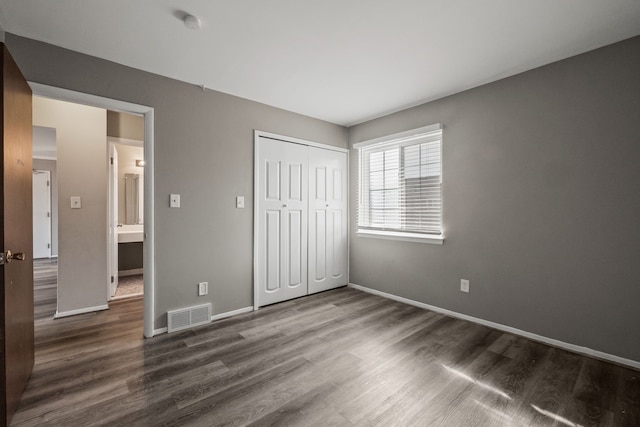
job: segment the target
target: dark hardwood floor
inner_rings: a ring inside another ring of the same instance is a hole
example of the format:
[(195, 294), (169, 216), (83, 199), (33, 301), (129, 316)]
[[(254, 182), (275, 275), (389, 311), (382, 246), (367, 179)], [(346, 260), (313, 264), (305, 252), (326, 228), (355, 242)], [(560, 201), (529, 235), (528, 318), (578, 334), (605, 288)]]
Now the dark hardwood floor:
[(114, 302), (108, 311), (52, 320), (55, 309), (55, 265), (38, 264), (36, 271), (36, 366), (12, 425), (17, 426), (172, 426), (253, 425), (324, 426), (341, 425), (420, 426), (640, 426), (640, 372), (602, 362), (495, 330), (350, 289), (343, 288), (263, 308), (256, 312), (225, 319), (204, 327), (146, 340), (142, 339), (142, 298), (135, 298)]

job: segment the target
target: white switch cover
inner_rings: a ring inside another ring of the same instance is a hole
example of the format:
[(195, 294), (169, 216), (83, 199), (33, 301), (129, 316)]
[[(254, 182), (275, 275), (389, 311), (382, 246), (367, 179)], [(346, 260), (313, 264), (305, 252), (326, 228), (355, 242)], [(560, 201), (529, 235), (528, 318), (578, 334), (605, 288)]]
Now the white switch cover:
[(236, 208), (237, 208), (241, 209), (245, 207), (245, 201), (243, 196), (237, 196), (236, 199)]
[(463, 279), (461, 279), (460, 287), (460, 291), (462, 292), (469, 293), (469, 287), (470, 285), (469, 280)]
[(208, 295), (208, 282), (200, 282), (198, 285), (198, 296)]
[(71, 195), (70, 200), (71, 209), (80, 209), (81, 207), (81, 197), (79, 196), (72, 196)]
[(180, 208), (180, 195), (178, 194), (170, 194), (170, 207), (173, 208)]

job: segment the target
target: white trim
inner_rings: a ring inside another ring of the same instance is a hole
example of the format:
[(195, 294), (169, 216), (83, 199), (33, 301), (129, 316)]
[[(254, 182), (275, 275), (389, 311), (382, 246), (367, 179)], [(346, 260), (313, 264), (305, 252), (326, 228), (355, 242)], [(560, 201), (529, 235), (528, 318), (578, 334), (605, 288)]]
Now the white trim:
[(57, 310), (53, 318), (56, 319), (66, 317), (93, 312), (106, 310), (110, 307), (106, 304), (98, 306), (91, 307), (61, 312)]
[(108, 143), (112, 143), (130, 146), (143, 147), (144, 145), (144, 141), (140, 140), (124, 138), (109, 136), (107, 136), (107, 141)]
[(247, 307), (246, 307), (230, 311), (214, 315), (211, 316), (211, 320), (212, 322), (218, 320), (238, 315), (248, 313), (254, 311), (254, 307), (253, 306), (249, 306)]
[(424, 309), (432, 311), (463, 320), (489, 327), (498, 330), (516, 335), (566, 350), (576, 353), (630, 367), (640, 370), (640, 362), (584, 347), (532, 333), (508, 326), (456, 312), (409, 299), (373, 289), (351, 283), (349, 283), (349, 287), (365, 292)]
[(407, 241), (412, 242), (442, 245), (444, 241), (444, 237), (443, 236), (414, 233), (395, 232), (389, 231), (375, 230), (359, 229), (356, 232), (357, 237), (386, 239), (390, 240)]
[(260, 137), (266, 137), (264, 138), (274, 139), (286, 142), (293, 143), (315, 147), (325, 149), (347, 153), (349, 153), (349, 149), (306, 140), (292, 137), (275, 134), (258, 130), (254, 130), (254, 140), (256, 140)]
[(32, 159), (44, 160), (57, 161), (57, 157), (52, 156), (40, 155), (34, 155), (33, 154)]
[(388, 144), (393, 144), (402, 139), (402, 140), (413, 137), (423, 137), (431, 133), (440, 132), (444, 127), (439, 123), (435, 124), (400, 132), (356, 143), (353, 144), (353, 148), (357, 149), (381, 143)]
[(154, 336), (160, 335), (168, 332), (168, 327), (164, 327), (162, 328), (154, 329), (153, 332), (152, 336), (147, 337), (146, 335), (145, 338), (150, 338)]
[(154, 327), (155, 311), (155, 258), (154, 235), (154, 219), (155, 215), (154, 206), (154, 108), (147, 106), (132, 103), (46, 85), (34, 82), (27, 82), (32, 90), (33, 95), (107, 109), (113, 111), (125, 112), (143, 115), (144, 119), (144, 156), (145, 160), (144, 205), (144, 295), (143, 299), (144, 309), (144, 336), (148, 338), (153, 337), (155, 333)]
[(135, 293), (133, 294), (129, 294), (117, 296), (113, 296), (110, 301), (114, 301), (126, 299), (136, 297), (142, 296), (145, 294), (141, 293)]
[(257, 129), (254, 133), (254, 184), (253, 188), (254, 198), (253, 204), (254, 208), (253, 216), (254, 220), (253, 235), (253, 310), (259, 310), (259, 290), (257, 284), (257, 273), (259, 270), (259, 240), (258, 236), (259, 228), (259, 219), (257, 213), (259, 202), (259, 189), (260, 181), (259, 172), (260, 160), (259, 140), (261, 135)]

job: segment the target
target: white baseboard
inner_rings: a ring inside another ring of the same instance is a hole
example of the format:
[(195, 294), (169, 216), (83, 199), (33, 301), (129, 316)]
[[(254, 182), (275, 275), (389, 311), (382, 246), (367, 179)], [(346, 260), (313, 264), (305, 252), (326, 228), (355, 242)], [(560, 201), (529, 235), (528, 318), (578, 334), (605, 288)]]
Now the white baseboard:
[(162, 334), (167, 333), (168, 329), (167, 327), (163, 327), (165, 328), (154, 329), (153, 334), (153, 336), (161, 335)]
[(505, 332), (510, 333), (576, 353), (630, 367), (640, 370), (640, 362), (624, 358), (599, 351), (550, 338), (508, 326), (445, 309), (388, 293), (369, 288), (351, 283), (349, 283), (349, 287), (386, 298), (453, 317), (482, 325)]
[(249, 306), (251, 307), (246, 307), (231, 311), (214, 315), (211, 316), (211, 321), (214, 321), (229, 317), (246, 313), (253, 311), (254, 311), (254, 306)]
[[(249, 306), (251, 307), (246, 307), (231, 311), (218, 314), (211, 316), (211, 322), (218, 320), (254, 311), (254, 306)], [(167, 326), (163, 328), (155, 329), (152, 336), (154, 336), (162, 334), (167, 333), (168, 329)]]
[(105, 310), (109, 308), (107, 304), (103, 305), (73, 310), (61, 312), (57, 310), (54, 316), (55, 319), (66, 317), (93, 312)]

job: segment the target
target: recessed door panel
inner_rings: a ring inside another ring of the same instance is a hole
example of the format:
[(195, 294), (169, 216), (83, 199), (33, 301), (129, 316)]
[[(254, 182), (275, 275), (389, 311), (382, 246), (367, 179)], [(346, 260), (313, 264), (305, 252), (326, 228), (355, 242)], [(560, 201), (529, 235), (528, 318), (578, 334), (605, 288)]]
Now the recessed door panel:
[(326, 185), (327, 183), (326, 168), (322, 167), (316, 167), (315, 170), (315, 192), (314, 199), (317, 201), (326, 201), (327, 199), (326, 191), (327, 187)]
[(315, 225), (313, 231), (315, 239), (315, 259), (313, 260), (315, 263), (315, 273), (314, 277), (315, 281), (323, 281), (326, 277), (326, 232), (327, 228), (326, 219), (326, 210), (317, 210), (315, 213), (315, 219), (314, 223)]
[(274, 293), (280, 289), (280, 243), (281, 239), (280, 226), (280, 211), (267, 211), (266, 214), (266, 269), (266, 292)]
[(280, 161), (267, 161), (266, 164), (266, 196), (265, 196), (267, 200), (280, 200)]
[(303, 282), (302, 277), (303, 268), (302, 263), (307, 260), (302, 259), (302, 238), (303, 234), (302, 225), (302, 211), (290, 211), (289, 216), (289, 287), (296, 287), (301, 286)]
[(289, 201), (302, 201), (302, 164), (293, 164), (289, 166)]
[(332, 270), (331, 274), (334, 279), (340, 278), (344, 273), (345, 250), (346, 246), (343, 238), (346, 234), (343, 229), (343, 212), (339, 210), (332, 210), (332, 226), (331, 231), (333, 235), (331, 240), (333, 246), (331, 252), (332, 259), (331, 266)]
[(333, 169), (333, 197), (332, 197), (334, 201), (343, 201), (343, 171), (340, 169)]

